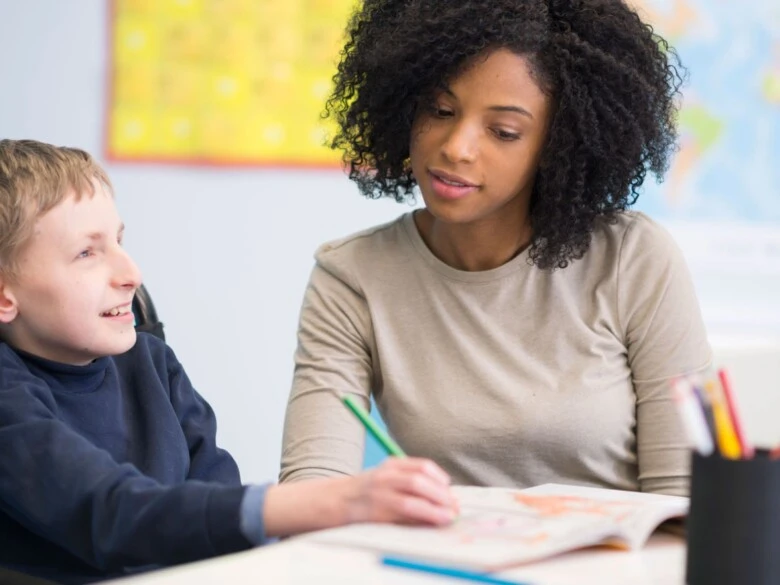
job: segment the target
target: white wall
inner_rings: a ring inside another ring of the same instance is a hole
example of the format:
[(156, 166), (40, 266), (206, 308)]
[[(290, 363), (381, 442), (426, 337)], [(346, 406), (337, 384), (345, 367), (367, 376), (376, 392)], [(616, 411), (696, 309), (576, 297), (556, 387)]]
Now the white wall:
[[(285, 402), (290, 383), (298, 308), (317, 244), (388, 219), (407, 209), (391, 201), (366, 201), (340, 172), (202, 169), (180, 166), (112, 164), (106, 166), (115, 186), (119, 207), (127, 226), (126, 245), (142, 269), (171, 342), (193, 381), (218, 412), (220, 442), (236, 456), (247, 480), (258, 481), (276, 477)], [(105, 84), (106, 2), (99, 0), (0, 0), (0, 138), (29, 138), (82, 147), (100, 157)], [(738, 259), (725, 265), (713, 260), (713, 246), (704, 247), (686, 226), (671, 226), (691, 256), (692, 266), (710, 327), (724, 335), (717, 348), (728, 351), (735, 336), (772, 348), (780, 327), (780, 269), (757, 271)], [(780, 407), (776, 400), (768, 412), (759, 400), (750, 415), (763, 436), (772, 434)], [(753, 316), (739, 316), (742, 309), (753, 309)], [(778, 229), (769, 229), (766, 236), (771, 241)], [(780, 397), (776, 383), (771, 392)]]

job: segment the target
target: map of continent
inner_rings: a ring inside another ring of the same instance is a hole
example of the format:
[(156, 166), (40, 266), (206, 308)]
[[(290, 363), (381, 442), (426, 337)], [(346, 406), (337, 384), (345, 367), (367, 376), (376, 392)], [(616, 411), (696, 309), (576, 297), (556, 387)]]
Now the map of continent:
[(675, 49), (688, 73), (679, 120), (680, 143), (664, 181), (659, 185), (649, 177), (635, 207), (661, 219), (688, 220), (780, 222), (780, 3), (775, 0), (752, 0), (746, 3), (735, 0), (631, 0), (634, 6)]

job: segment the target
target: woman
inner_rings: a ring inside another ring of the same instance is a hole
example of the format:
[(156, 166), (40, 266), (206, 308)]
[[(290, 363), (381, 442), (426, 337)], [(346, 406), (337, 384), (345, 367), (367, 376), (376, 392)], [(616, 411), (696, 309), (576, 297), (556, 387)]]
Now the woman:
[(302, 308), (294, 381), (286, 418), (281, 479), (287, 481), (317, 476), (355, 473), (361, 466), (364, 433), (332, 396), (333, 390), (376, 401), (389, 429), (407, 452), (436, 460), (458, 483), (523, 487), (556, 482), (674, 494), (688, 493), (688, 450), (667, 388), (671, 378), (705, 369), (712, 359), (695, 294), (683, 257), (667, 233), (646, 216), (629, 211), (649, 170), (661, 178), (675, 143), (675, 115), (681, 79), (674, 52), (622, 1), (614, 0), (367, 0), (352, 20), (328, 109), (341, 128), (332, 145), (344, 150), (351, 176), (366, 196), (408, 199), (418, 186), (426, 207), (389, 223), (320, 248)]

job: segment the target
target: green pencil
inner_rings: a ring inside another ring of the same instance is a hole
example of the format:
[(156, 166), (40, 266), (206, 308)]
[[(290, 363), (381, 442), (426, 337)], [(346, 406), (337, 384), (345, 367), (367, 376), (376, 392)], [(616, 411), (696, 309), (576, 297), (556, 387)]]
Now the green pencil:
[(405, 457), (406, 455), (397, 443), (384, 432), (370, 416), (351, 396), (343, 396), (341, 399), (343, 402), (361, 422), (369, 433), (377, 440), (384, 449), (388, 455), (399, 457)]

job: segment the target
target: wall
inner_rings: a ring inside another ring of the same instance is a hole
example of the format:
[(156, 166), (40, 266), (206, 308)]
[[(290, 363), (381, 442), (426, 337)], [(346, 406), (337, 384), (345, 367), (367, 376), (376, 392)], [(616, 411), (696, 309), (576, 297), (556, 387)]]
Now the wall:
[[(236, 456), (247, 480), (258, 481), (276, 477), (285, 403), (291, 376), (297, 314), (317, 244), (391, 218), (408, 209), (391, 201), (365, 201), (340, 172), (285, 172), (274, 170), (215, 170), (173, 166), (108, 164), (126, 226), (126, 245), (141, 267), (172, 344), (196, 386), (212, 404), (220, 417), (219, 440)], [(105, 77), (106, 3), (101, 0), (39, 0), (27, 2), (0, 0), (0, 137), (29, 138), (82, 147), (100, 156)], [(739, 336), (777, 356), (773, 341), (780, 331), (780, 319), (763, 319), (768, 312), (778, 315), (780, 276), (775, 269), (757, 269), (739, 259), (721, 264), (687, 226), (670, 226), (689, 254), (704, 309), (712, 330), (723, 334), (718, 346), (725, 353)], [(765, 435), (771, 434), (780, 404), (768, 411), (758, 402), (751, 415)], [(755, 313), (750, 319), (739, 316), (743, 306)], [(771, 243), (778, 231), (770, 228), (766, 236)], [(764, 359), (757, 367), (768, 365), (773, 359)], [(776, 384), (770, 391), (780, 397)]]
[[(126, 247), (139, 263), (171, 343), (194, 383), (219, 414), (219, 441), (237, 457), (246, 479), (258, 481), (277, 477), (283, 417), (291, 377), (297, 315), (315, 250), (319, 243), (395, 217), (408, 208), (393, 202), (365, 200), (339, 170), (329, 172), (258, 170), (227, 171), (171, 166), (107, 164), (126, 226)], [(0, 77), (0, 137), (29, 138), (81, 147), (101, 155), (106, 33), (106, 3), (101, 0), (20, 2), (1, 0), (0, 9)]]

